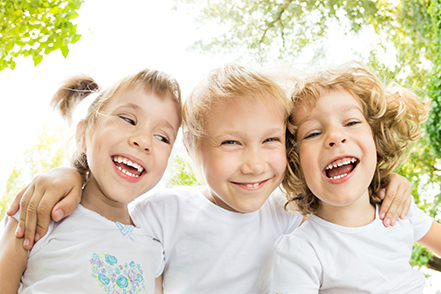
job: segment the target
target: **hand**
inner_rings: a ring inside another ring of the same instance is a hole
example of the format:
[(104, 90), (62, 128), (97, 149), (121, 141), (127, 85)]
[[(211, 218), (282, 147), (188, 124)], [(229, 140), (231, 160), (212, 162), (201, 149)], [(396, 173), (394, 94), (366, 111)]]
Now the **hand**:
[(391, 175), (391, 179), (388, 187), (377, 192), (377, 194), (383, 201), (379, 213), (380, 217), (383, 221), (384, 226), (387, 227), (390, 225), (394, 225), (399, 216), (402, 220), (408, 212), (411, 202), (411, 196), (412, 188), (410, 182), (406, 178), (394, 173)]
[(81, 200), (83, 180), (80, 174), (73, 168), (58, 167), (34, 178), (32, 182), (18, 193), (7, 212), (9, 216), (14, 215), (20, 207), (20, 220), (16, 232), (16, 237), (20, 238), (24, 237), (23, 247), (28, 250), (32, 248), (34, 243), (46, 234), (50, 220), (50, 215), (57, 222), (66, 216), (71, 214)]

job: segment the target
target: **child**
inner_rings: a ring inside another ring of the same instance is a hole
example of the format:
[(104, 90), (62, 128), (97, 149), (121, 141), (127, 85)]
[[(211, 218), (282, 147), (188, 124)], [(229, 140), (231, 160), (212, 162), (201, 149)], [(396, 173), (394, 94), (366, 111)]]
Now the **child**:
[(282, 236), (276, 241), (273, 274), (272, 292), (285, 293), (422, 293), (425, 283), (423, 274), (412, 269), (409, 263), (412, 251), (413, 242), (416, 241), (441, 254), (441, 225), (433, 221), (413, 204), (407, 216), (393, 227), (385, 228), (379, 220), (379, 200), (374, 191), (387, 185), (390, 173), (404, 158), (404, 150), (408, 143), (417, 139), (421, 133), (419, 127), (428, 115), (428, 103), (422, 101), (410, 91), (397, 86), (385, 88), (375, 76), (358, 63), (348, 63), (334, 70), (324, 71), (310, 77), (294, 97), (294, 110), (292, 115), (293, 135), (290, 141), (289, 156), (289, 173), (284, 182), (288, 197), (287, 206), (293, 204), (304, 214), (310, 214), (309, 218), (300, 228), (289, 235)]
[[(51, 222), (49, 232), (27, 253), (13, 234), (18, 222), (13, 218), (9, 219), (1, 240), (0, 253), (0, 282), (3, 293), (116, 293), (155, 293), (155, 279), (161, 274), (164, 265), (162, 245), (139, 227), (134, 227), (127, 206), (133, 199), (154, 187), (163, 176), (181, 121), (181, 105), (179, 85), (168, 74), (154, 70), (145, 70), (124, 79), (99, 95), (90, 107), (86, 118), (78, 124), (76, 136), (78, 151), (74, 164), (78, 171), (87, 181), (82, 193), (82, 200), (71, 216), (58, 223)], [(55, 95), (52, 102), (66, 117), (70, 117), (71, 107), (100, 87), (88, 76), (78, 76), (69, 80)]]
[(197, 85), (184, 104), (185, 142), (187, 149), (207, 182), (207, 186), (169, 189), (138, 200), (131, 208), (131, 215), (135, 223), (144, 228), (164, 245), (166, 263), (163, 275), (163, 284), (165, 293), (268, 293), (271, 262), (271, 252), (274, 241), (281, 235), (292, 231), (299, 226), (303, 218), (300, 214), (287, 214), (283, 208), (284, 198), (279, 190), (274, 192), (284, 178), (286, 167), (285, 133), (286, 123), (292, 107), (284, 92), (276, 82), (268, 76), (257, 71), (233, 64), (229, 64), (212, 71)]

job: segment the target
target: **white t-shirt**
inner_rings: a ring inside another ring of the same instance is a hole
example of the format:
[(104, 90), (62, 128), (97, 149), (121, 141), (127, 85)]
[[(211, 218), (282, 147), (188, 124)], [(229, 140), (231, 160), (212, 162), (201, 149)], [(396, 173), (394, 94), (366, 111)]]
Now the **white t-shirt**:
[(52, 221), (47, 234), (30, 249), (27, 267), (22, 277), (19, 293), (145, 293), (154, 293), (154, 281), (161, 273), (164, 266), (163, 249), (161, 244), (146, 234), (145, 230), (139, 227), (127, 226), (115, 223), (84, 207), (79, 205), (69, 217), (57, 223)]
[(274, 257), (273, 279), (271, 289), (272, 293), (352, 293), (400, 293), (422, 293), (425, 285), (425, 279), (422, 273), (412, 269), (409, 263), (414, 242), (422, 238), (428, 231), (432, 224), (432, 219), (426, 215), (412, 203), (410, 210), (404, 220), (398, 220), (393, 227), (385, 228), (378, 216), (378, 206), (375, 220), (366, 226), (354, 228), (340, 226), (326, 221), (315, 215), (311, 215), (307, 221), (297, 230), (290, 234), (280, 237), (275, 244)]
[(258, 211), (244, 214), (227, 211), (213, 204), (196, 187), (181, 187), (183, 188), (168, 189), (135, 201), (135, 205), (131, 207), (131, 215), (135, 224), (145, 228), (150, 228), (147, 233), (158, 239), (164, 245), (166, 265), (163, 276), (164, 293), (223, 293), (245, 294), (256, 293), (269, 293), (269, 280), (271, 269), (272, 248), (275, 240), (284, 233), (289, 233), (299, 226), (302, 220), (302, 216), (298, 214), (290, 214), (283, 210), (285, 199), (280, 191), (274, 192)]

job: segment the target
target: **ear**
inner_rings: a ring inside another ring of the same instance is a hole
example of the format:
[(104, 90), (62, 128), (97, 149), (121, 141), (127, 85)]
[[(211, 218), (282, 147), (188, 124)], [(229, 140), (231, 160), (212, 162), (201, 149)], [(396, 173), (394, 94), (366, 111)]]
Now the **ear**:
[(76, 137), (75, 135), (76, 141), (77, 149), (82, 152), (86, 152), (87, 148), (86, 141), (86, 124), (84, 120), (82, 120), (77, 124), (76, 133)]

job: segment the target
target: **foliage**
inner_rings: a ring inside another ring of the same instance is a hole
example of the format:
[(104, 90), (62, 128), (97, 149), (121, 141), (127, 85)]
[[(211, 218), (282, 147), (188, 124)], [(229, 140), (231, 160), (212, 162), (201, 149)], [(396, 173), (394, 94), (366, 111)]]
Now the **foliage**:
[[(405, 175), (411, 181), (413, 190), (412, 193), (418, 206), (436, 220), (441, 222), (441, 196), (439, 183), (441, 183), (441, 160), (436, 158), (434, 149), (428, 142), (427, 136), (425, 136), (413, 144), (410, 149), (410, 155), (408, 160), (402, 164), (397, 172), (402, 175)], [(416, 266), (420, 267), (426, 264), (432, 258), (436, 258), (429, 250), (415, 243), (410, 262), (412, 266)], [(437, 268), (436, 270), (441, 270)]]
[(52, 128), (47, 124), (38, 138), (38, 142), (34, 145), (26, 150), (22, 158), (15, 162), (15, 166), (7, 181), (5, 194), (0, 199), (0, 219), (2, 219), (11, 202), (17, 193), (35, 176), (56, 167), (60, 166), (63, 162), (66, 153), (64, 144), (62, 144), (64, 135), (60, 129)]
[(166, 180), (166, 187), (185, 186), (195, 186), (202, 185), (202, 182), (198, 180), (198, 179), (191, 164), (185, 158), (181, 156), (177, 153), (172, 155), (172, 159), (169, 164), (169, 168), (170, 176)]
[(432, 100), (432, 108), (428, 122), (426, 127), (431, 143), (434, 147), (435, 152), (438, 157), (441, 157), (441, 0), (433, 0), (429, 9), (432, 16), (433, 32), (433, 51), (437, 53), (432, 60), (434, 66), (431, 78), (428, 86), (429, 96)]
[(69, 51), (68, 45), (73, 44), (79, 40), (81, 36), (76, 33), (76, 24), (72, 24), (72, 20), (78, 16), (77, 12), (84, 0), (0, 0), (0, 70), (7, 68), (15, 69), (16, 62), (13, 60), (19, 56), (32, 56), (35, 65), (39, 64), (43, 59), (43, 55), (59, 49), (62, 53), (65, 58)]

